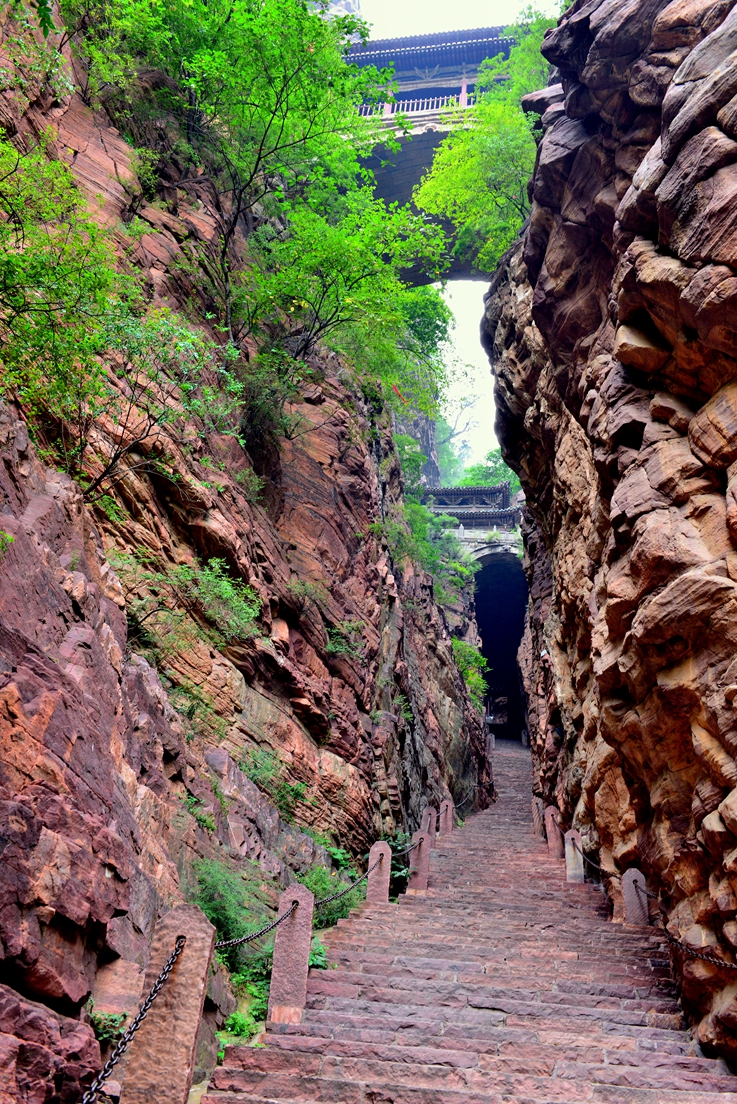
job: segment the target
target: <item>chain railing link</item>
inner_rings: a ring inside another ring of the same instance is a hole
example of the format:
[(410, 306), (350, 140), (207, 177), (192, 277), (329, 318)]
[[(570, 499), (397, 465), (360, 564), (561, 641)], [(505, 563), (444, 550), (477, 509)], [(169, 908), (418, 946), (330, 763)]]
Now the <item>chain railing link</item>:
[(82, 1098), (81, 1104), (94, 1104), (103, 1085), (125, 1053), (133, 1037), (139, 1029), (173, 969), (175, 964), (185, 945), (186, 941), (186, 936), (179, 936), (176, 940), (174, 950), (161, 971), (131, 1024), (121, 1037), (111, 1055)]
[(248, 935), (229, 940), (219, 941), (215, 943), (215, 950), (227, 948), (249, 943), (268, 933), (276, 928), (291, 915), (298, 906), (298, 902), (294, 902), (289, 910), (268, 925), (257, 931)]
[(397, 858), (402, 857), (408, 854), (417, 847), (425, 840), (425, 836), (421, 836), (418, 840), (414, 842), (405, 850), (397, 853), (393, 853), (393, 858)]
[(368, 868), (366, 872), (362, 875), (353, 883), (344, 889), (314, 903), (316, 909), (322, 906), (339, 899), (346, 895), (350, 892), (369, 876), (372, 871), (383, 861), (384, 856), (382, 853), (377, 860)]

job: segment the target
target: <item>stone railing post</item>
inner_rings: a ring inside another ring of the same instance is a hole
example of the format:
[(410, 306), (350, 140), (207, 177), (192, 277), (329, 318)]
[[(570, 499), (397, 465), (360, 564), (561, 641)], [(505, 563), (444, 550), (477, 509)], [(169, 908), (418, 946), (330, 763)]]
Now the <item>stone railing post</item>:
[(642, 926), (649, 926), (649, 913), (646, 894), (646, 882), (643, 873), (635, 868), (629, 868), (622, 877), (622, 888), (624, 908), (624, 922), (629, 925)]
[(412, 836), (412, 843), (418, 843), (410, 853), (410, 866), (409, 881), (407, 891), (407, 895), (423, 895), (427, 892), (429, 872), (430, 846), (426, 834), (420, 830)]
[(540, 798), (533, 796), (532, 803), (532, 812), (533, 830), (534, 834), (545, 839), (544, 813), (543, 804)]
[(433, 849), (435, 845), (437, 814), (436, 810), (432, 805), (427, 805), (423, 812), (420, 829), (425, 835), (428, 841), (429, 848)]
[(566, 882), (583, 884), (585, 880), (584, 871), (584, 863), (582, 851), (582, 843), (580, 834), (576, 829), (571, 829), (565, 835)]
[(559, 826), (559, 816), (558, 809), (554, 806), (548, 806), (545, 811), (545, 826), (549, 852), (552, 857), (557, 858), (564, 858), (564, 844), (562, 835)]
[(186, 942), (169, 976), (131, 1043), (124, 1065), (121, 1104), (148, 1104), (152, 1101), (165, 1101), (169, 1104), (186, 1104), (193, 1075), (197, 1042), (215, 939), (215, 930), (199, 908), (191, 905), (181, 905), (166, 913), (156, 924), (143, 986), (143, 995), (148, 993), (174, 950), (177, 937), (186, 936)]
[(276, 930), (267, 1020), (277, 1023), (300, 1023), (306, 1002), (308, 965), (312, 935), (312, 925), (314, 906), (314, 896), (304, 885), (293, 885), (283, 892), (280, 898), (278, 916), (284, 915), (296, 900), (297, 908)]
[(382, 860), (376, 868), (369, 873), (367, 883), (366, 902), (370, 905), (383, 905), (388, 904), (392, 854), (390, 844), (384, 841), (380, 841), (373, 844), (369, 853), (368, 864), (369, 868), (383, 856)]
[(444, 836), (453, 832), (453, 805), (452, 801), (446, 799), (440, 804), (439, 821), (439, 835)]

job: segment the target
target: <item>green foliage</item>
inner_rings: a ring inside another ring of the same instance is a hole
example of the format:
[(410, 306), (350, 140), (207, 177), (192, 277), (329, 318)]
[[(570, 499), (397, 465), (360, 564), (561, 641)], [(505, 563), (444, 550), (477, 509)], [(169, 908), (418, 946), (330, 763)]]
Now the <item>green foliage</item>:
[[(256, 1035), (262, 1026), (267, 1014), (271, 976), (273, 967), (273, 944), (260, 952), (251, 953), (231, 976), (231, 984), (240, 1005), (246, 1005), (230, 1015), (226, 1021), (224, 1031), (217, 1034), (221, 1044), (244, 1042)], [(327, 950), (317, 936), (313, 936), (308, 961), (309, 968), (328, 969)]]
[(192, 794), (187, 794), (183, 799), (188, 810), (198, 824), (210, 833), (215, 833), (217, 825), (212, 815), (203, 811), (201, 799)]
[(284, 820), (288, 823), (292, 823), (297, 804), (304, 799), (307, 790), (306, 783), (288, 783), (286, 769), (277, 752), (270, 749), (258, 748), (250, 748), (240, 760), (239, 767), (262, 791), (268, 795)]
[(250, 468), (246, 468), (237, 472), (234, 479), (241, 489), (247, 501), (253, 505), (257, 504), (261, 501), (265, 480), (259, 476)]
[[(261, 610), (261, 601), (253, 587), (229, 575), (226, 560), (214, 557), (203, 564), (179, 565), (162, 571), (151, 564), (146, 554), (136, 555), (118, 553), (110, 559), (121, 580), (126, 597), (132, 639), (143, 645), (148, 644), (159, 657), (185, 643), (195, 625), (200, 626), (199, 634), (218, 646), (250, 639), (257, 633), (256, 622)], [(192, 687), (186, 687), (178, 680), (183, 693), (195, 694)], [(208, 704), (203, 698), (199, 704)]]
[(470, 699), (476, 708), (480, 710), (484, 710), (484, 701), (488, 687), (483, 674), (488, 668), (487, 662), (475, 645), (453, 637), (452, 643), (454, 658), (468, 690)]
[(438, 416), (435, 420), (438, 460), (441, 486), (456, 486), (463, 472), (465, 459), (469, 451), (469, 446), (465, 442), (458, 448), (455, 443), (454, 429), (443, 416)]
[(408, 494), (403, 511), (397, 508), (387, 521), (370, 527), (377, 534), (385, 538), (394, 558), (398, 560), (409, 558), (416, 564), (433, 575), (436, 601), (442, 605), (452, 604), (479, 569), (479, 565), (465, 554), (454, 532), (458, 522), (450, 515), (436, 515), (426, 506)]
[[(217, 713), (213, 698), (199, 687), (168, 668), (163, 668), (162, 681), (166, 689), (169, 702), (182, 718), (185, 735), (188, 743), (197, 736), (204, 736), (221, 740), (225, 738), (227, 727), (222, 717)], [(186, 640), (182, 634), (175, 633), (174, 646), (186, 646)], [(155, 648), (152, 658), (158, 659), (161, 649)]]
[(506, 465), (501, 456), (501, 448), (498, 447), (489, 451), (486, 456), (484, 462), (468, 466), (463, 470), (463, 474), (456, 485), (463, 486), (496, 486), (503, 482), (508, 481), (510, 485), (510, 495), (515, 495), (521, 488), (520, 480), (516, 473)]
[(414, 438), (406, 434), (394, 434), (394, 443), (399, 455), (406, 492), (416, 494), (420, 491), (422, 471), (427, 458), (422, 452), (418, 443)]
[[(347, 917), (352, 909), (358, 907), (365, 897), (365, 882), (338, 900), (315, 910), (313, 924), (315, 928), (322, 929), (333, 926), (339, 919)], [(314, 867), (305, 874), (297, 875), (297, 880), (307, 887), (314, 895), (317, 900), (327, 897), (345, 888), (345, 884), (340, 878), (336, 871), (329, 871), (326, 867), (319, 865)]]
[[(264, 925), (259, 921), (249, 921), (245, 910), (247, 903), (247, 887), (243, 879), (233, 867), (217, 859), (201, 859), (194, 864), (197, 880), (194, 901), (202, 910), (216, 929), (218, 940), (229, 940), (250, 934)], [(242, 948), (225, 948), (223, 956), (230, 969), (242, 969), (245, 953)]]
[(287, 584), (287, 591), (303, 606), (309, 602), (319, 606), (327, 603), (329, 596), (323, 585), (309, 580), (296, 579)]
[(364, 622), (359, 620), (344, 620), (335, 626), (326, 628), (328, 642), (325, 647), (326, 655), (337, 656), (362, 657), (364, 653), (364, 648), (359, 635), (364, 626)]
[(15, 538), (3, 530), (0, 530), (0, 562), (2, 560), (9, 547), (14, 543)]
[(409, 878), (409, 855), (400, 854), (411, 845), (411, 835), (401, 830), (391, 837), (385, 835), (380, 838), (389, 844), (392, 851), (389, 894), (390, 899), (394, 900), (402, 893), (406, 891)]
[(456, 230), (455, 254), (471, 260), (482, 271), (492, 271), (503, 253), (514, 240), (530, 210), (526, 186), (534, 165), (536, 149), (531, 123), (521, 108), (521, 96), (547, 84), (547, 66), (539, 51), (545, 31), (556, 22), (528, 8), (514, 26), (504, 30), (517, 41), (507, 60), (500, 56), (484, 63), (479, 76), (477, 105), (459, 116), (460, 125), (445, 138), (436, 152), (431, 170), (423, 179), (415, 194), (415, 202), (422, 209), (452, 221)]
[(53, 19), (50, 0), (32, 0), (32, 5), (36, 10), (38, 17), (38, 21), (44, 37), (47, 37), (50, 31), (54, 29)]
[(117, 1014), (95, 1011), (93, 999), (90, 997), (85, 1006), (85, 1010), (89, 1016), (93, 1030), (98, 1041), (103, 1047), (116, 1044), (125, 1030), (125, 1022), (129, 1016), (125, 1013)]

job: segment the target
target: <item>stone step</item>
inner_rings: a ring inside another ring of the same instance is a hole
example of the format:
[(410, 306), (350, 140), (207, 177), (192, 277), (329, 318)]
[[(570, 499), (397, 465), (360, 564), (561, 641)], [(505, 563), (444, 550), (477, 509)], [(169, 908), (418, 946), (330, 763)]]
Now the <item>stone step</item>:
[(737, 1081), (724, 1064), (705, 1057), (684, 1027), (667, 948), (660, 931), (612, 924), (600, 886), (566, 884), (564, 866), (529, 829), (529, 757), (502, 751), (496, 758), (500, 802), (439, 843), (431, 858), (430, 888), (425, 896), (405, 896), (383, 907), (364, 905), (323, 935), (332, 969), (309, 972), (307, 1005), (300, 1024), (268, 1024), (263, 1048), (227, 1047), (224, 1066), (216, 1071), (203, 1104), (482, 1104), (737, 1104)]

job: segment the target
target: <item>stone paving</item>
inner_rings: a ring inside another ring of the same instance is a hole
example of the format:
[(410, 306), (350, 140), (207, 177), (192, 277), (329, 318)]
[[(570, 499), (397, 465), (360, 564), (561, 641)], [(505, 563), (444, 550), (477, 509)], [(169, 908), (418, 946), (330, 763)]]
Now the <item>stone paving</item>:
[(366, 906), (326, 934), (332, 970), (311, 972), (303, 1024), (268, 1024), (264, 1048), (228, 1047), (223, 1068), (216, 1070), (202, 1104), (313, 1102), (324, 1104), (657, 1104), (737, 1104), (737, 1079), (721, 1061), (704, 1058), (685, 1027), (670, 974), (668, 952), (658, 932), (610, 923), (603, 893), (595, 884), (567, 885), (563, 862), (549, 857), (546, 844), (531, 831), (529, 751), (498, 746), (493, 759), (499, 802), (438, 843), (432, 857), (429, 892), (378, 908)]

